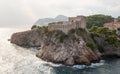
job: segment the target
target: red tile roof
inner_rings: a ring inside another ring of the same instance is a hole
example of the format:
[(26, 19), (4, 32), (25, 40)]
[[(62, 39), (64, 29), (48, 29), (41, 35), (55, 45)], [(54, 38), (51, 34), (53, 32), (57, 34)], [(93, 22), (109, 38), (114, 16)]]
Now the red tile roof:
[(111, 24), (113, 25), (116, 24), (120, 24), (120, 22), (111, 22), (107, 23), (104, 24)]
[(120, 22), (108, 22), (110, 23), (105, 23), (104, 26), (108, 26), (114, 28), (118, 26), (116, 25), (120, 25)]

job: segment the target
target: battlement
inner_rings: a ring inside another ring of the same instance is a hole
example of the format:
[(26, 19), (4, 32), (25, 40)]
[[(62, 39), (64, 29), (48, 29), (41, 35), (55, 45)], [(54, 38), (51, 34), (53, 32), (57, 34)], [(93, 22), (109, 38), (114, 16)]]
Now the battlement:
[(76, 17), (69, 17), (69, 20), (67, 21), (72, 22), (81, 21), (86, 18), (84, 17), (86, 16), (78, 16)]
[(48, 28), (51, 30), (60, 30), (66, 33), (68, 33), (69, 30), (77, 28), (81, 28), (85, 29), (86, 27), (86, 17), (84, 16), (78, 16), (76, 17), (70, 17), (69, 16), (68, 21), (58, 22), (53, 22), (48, 24)]

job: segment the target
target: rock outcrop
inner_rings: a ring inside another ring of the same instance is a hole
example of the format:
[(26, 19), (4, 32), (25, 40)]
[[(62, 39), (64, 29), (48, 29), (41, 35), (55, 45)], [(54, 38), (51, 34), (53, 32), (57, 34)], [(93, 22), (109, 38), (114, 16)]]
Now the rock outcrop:
[(20, 46), (27, 46), (36, 47), (41, 45), (42, 33), (42, 31), (40, 30), (29, 30), (29, 31), (14, 33), (11, 37), (11, 41), (10, 39), (11, 43), (12, 43), (16, 44)]
[(120, 57), (120, 46), (118, 46), (114, 44), (110, 44), (106, 42), (104, 38), (100, 37), (96, 37), (96, 36), (93, 38), (96, 43), (98, 46), (99, 51), (101, 52), (102, 56), (107, 57), (111, 57), (115, 56), (116, 57)]
[(90, 62), (97, 61), (98, 59), (98, 58), (96, 54), (88, 47), (87, 48), (86, 44), (82, 38), (80, 37), (75, 40), (70, 37), (69, 37), (62, 43), (60, 43), (59, 39), (55, 38), (47, 38), (43, 40), (45, 42), (42, 42), (41, 46), (42, 44), (42, 46), (38, 53), (37, 52), (37, 57), (38, 57), (44, 60), (56, 63), (62, 63), (66, 65), (70, 65), (81, 64), (89, 65), (92, 63)]
[(52, 62), (55, 63), (60, 63), (65, 65), (69, 65), (82, 64), (89, 65), (93, 62), (95, 62), (99, 61), (99, 57), (90, 47), (86, 46), (86, 42), (82, 36), (77, 34), (75, 31), (72, 33), (70, 33), (67, 35), (61, 31), (49, 31), (45, 32), (45, 30), (40, 29), (37, 29), (33, 30), (23, 32), (15, 33), (14, 33), (11, 38), (11, 43), (12, 43), (22, 46), (41, 46), (41, 49), (37, 52), (36, 56), (46, 61)]
[(82, 37), (83, 36), (80, 36), (75, 33), (73, 33), (66, 35), (62, 32), (60, 31), (55, 31), (51, 32), (49, 34), (45, 35), (41, 44), (41, 49), (38, 51), (37, 56), (38, 57), (46, 61), (48, 61), (56, 63), (61, 63), (66, 65), (70, 65), (81, 64), (89, 65), (93, 62), (97, 62), (99, 59), (98, 55), (88, 47), (87, 48), (86, 43)]
[(104, 57), (111, 57), (109, 58), (114, 57), (120, 57), (120, 37), (119, 39), (120, 35), (119, 37), (116, 33), (116, 30), (110, 30), (109, 28), (105, 27), (100, 27), (94, 26), (88, 31), (90, 31), (92, 40), (95, 42), (97, 47), (98, 47), (99, 51), (102, 55)]

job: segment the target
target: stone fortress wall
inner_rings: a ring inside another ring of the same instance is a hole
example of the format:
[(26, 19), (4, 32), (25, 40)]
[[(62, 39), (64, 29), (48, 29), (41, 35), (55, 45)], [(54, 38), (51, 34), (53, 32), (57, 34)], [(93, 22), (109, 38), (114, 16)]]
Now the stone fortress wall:
[(56, 22), (49, 23), (48, 26), (49, 30), (60, 30), (64, 32), (64, 33), (68, 33), (69, 30), (77, 28), (81, 28), (86, 29), (86, 17), (84, 16), (79, 16), (75, 17), (70, 17), (69, 16), (68, 21)]

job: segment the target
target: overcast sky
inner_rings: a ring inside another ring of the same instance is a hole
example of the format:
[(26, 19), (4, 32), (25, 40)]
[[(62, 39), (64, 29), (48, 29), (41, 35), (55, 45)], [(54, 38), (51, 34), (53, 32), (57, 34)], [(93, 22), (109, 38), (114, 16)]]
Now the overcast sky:
[(4, 26), (8, 25), (7, 26), (15, 25), (19, 26), (17, 25), (31, 25), (40, 18), (50, 17), (54, 17), (60, 14), (68, 16), (84, 15), (88, 16), (86, 15), (99, 14), (104, 14), (111, 15), (115, 17), (116, 17), (120, 15), (120, 0), (0, 0), (0, 26)]

